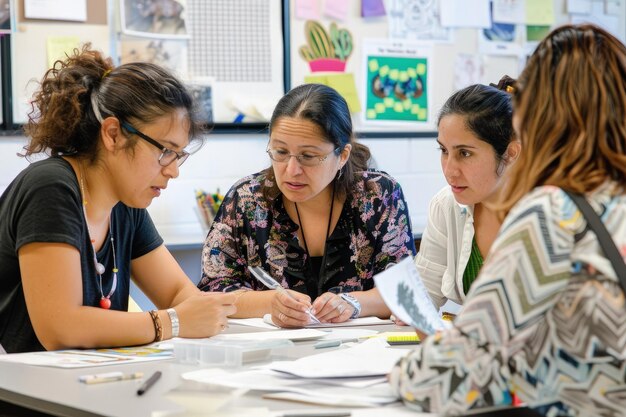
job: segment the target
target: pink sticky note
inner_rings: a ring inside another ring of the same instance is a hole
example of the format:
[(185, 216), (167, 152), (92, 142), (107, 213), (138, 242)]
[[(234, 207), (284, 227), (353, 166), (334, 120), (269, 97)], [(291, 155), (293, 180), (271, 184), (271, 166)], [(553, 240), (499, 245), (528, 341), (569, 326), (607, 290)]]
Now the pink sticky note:
[(304, 20), (318, 20), (320, 16), (317, 0), (295, 0), (295, 12), (296, 18)]
[(383, 0), (362, 0), (361, 7), (361, 17), (377, 17), (386, 15), (385, 9), (384, 5)]
[(336, 19), (341, 21), (345, 21), (347, 17), (350, 0), (325, 0), (325, 6), (324, 13), (325, 15)]

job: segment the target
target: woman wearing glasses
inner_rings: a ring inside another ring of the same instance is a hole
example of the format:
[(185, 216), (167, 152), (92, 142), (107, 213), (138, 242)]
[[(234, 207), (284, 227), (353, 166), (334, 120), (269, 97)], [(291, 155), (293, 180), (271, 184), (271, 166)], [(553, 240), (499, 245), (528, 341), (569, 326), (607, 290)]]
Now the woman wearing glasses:
[[(366, 169), (370, 154), (368, 148), (354, 141), (349, 110), (345, 101), (334, 89), (321, 85), (310, 84), (296, 87), (280, 100), (272, 116), (267, 152), (271, 160), (271, 168), (242, 179), (231, 188), (220, 207), (204, 245), (200, 288), (206, 291), (239, 291), (237, 302), (237, 317), (259, 317), (271, 312), (273, 321), (282, 327), (299, 327), (309, 323), (309, 311), (323, 322), (339, 322), (360, 316), (389, 317), (390, 313), (374, 286), (373, 275), (415, 252), (407, 206), (399, 184), (387, 174)], [(288, 291), (247, 291), (267, 289), (248, 272), (247, 266), (260, 266)]]
[[(24, 148), (24, 157), (47, 153), (50, 157), (31, 164), (15, 178), (0, 198), (0, 343), (9, 352), (16, 352), (70, 348), (109, 347), (145, 344), (174, 336), (205, 337), (218, 333), (227, 324), (227, 316), (235, 312), (233, 295), (201, 293), (186, 276), (165, 247), (145, 209), (179, 173), (179, 167), (189, 155), (185, 150), (199, 131), (190, 96), (180, 82), (160, 67), (145, 63), (126, 64), (113, 69), (112, 63), (87, 45), (47, 72), (33, 98), (33, 107), (26, 130), (30, 140)], [(159, 309), (149, 312), (127, 313), (130, 275)]]

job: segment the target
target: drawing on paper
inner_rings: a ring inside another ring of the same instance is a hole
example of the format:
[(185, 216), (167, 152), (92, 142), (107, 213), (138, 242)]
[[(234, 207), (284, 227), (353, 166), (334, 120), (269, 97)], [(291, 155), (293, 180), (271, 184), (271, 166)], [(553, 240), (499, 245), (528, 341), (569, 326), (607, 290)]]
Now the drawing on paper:
[(339, 29), (334, 21), (331, 23), (329, 32), (318, 22), (310, 20), (305, 23), (305, 36), (308, 44), (299, 47), (299, 54), (304, 60), (308, 62), (311, 72), (344, 72), (346, 63), (352, 52), (353, 48), (353, 38), (349, 31), (345, 29)]

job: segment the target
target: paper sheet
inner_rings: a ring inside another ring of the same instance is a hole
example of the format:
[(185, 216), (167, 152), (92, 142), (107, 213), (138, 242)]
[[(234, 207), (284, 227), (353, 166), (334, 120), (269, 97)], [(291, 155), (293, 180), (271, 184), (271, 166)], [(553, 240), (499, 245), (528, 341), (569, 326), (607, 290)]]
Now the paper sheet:
[[(294, 361), (280, 361), (272, 363), (270, 369), (305, 378), (336, 378), (381, 376), (386, 375), (400, 358), (406, 354), (409, 349), (390, 348), (384, 339), (372, 339), (346, 349), (340, 349), (301, 358)], [(320, 364), (324, 364), (323, 368)]]
[(310, 340), (322, 338), (327, 335), (327, 333), (319, 330), (311, 329), (291, 329), (289, 330), (282, 330), (267, 332), (258, 332), (229, 334), (221, 334), (212, 338), (215, 340), (274, 340), (278, 339), (285, 340)]
[[(345, 327), (362, 326), (377, 325), (390, 324), (394, 323), (390, 320), (385, 319), (381, 319), (377, 317), (370, 316), (368, 317), (360, 317), (355, 319), (351, 319), (344, 322), (336, 323), (330, 323), (310, 324), (305, 327), (307, 328), (324, 328)], [(273, 322), (271, 318), (271, 314), (265, 314), (262, 320), (266, 325), (277, 327)], [(247, 320), (251, 320), (247, 325), (254, 326), (258, 323), (257, 319), (252, 320), (252, 319), (245, 319)], [(258, 327), (265, 327), (263, 326), (255, 326)], [(243, 324), (242, 322), (237, 324)]]
[(491, 27), (490, 8), (490, 0), (441, 0), (441, 25), (444, 27), (458, 27), (481, 28), (486, 28)]
[(280, 393), (288, 392), (298, 394), (299, 401), (321, 404), (332, 404), (344, 406), (372, 406), (381, 405), (397, 401), (397, 397), (387, 382), (364, 387), (355, 388), (337, 385), (329, 385), (324, 381), (309, 379), (285, 377), (281, 374), (266, 370), (252, 370), (233, 373), (213, 368), (184, 373), (181, 378), (188, 381), (194, 381), (207, 384), (235, 388), (241, 388)]
[(437, 310), (432, 302), (416, 268), (412, 257), (406, 257), (399, 263), (374, 276), (375, 283), (383, 299), (394, 315), (402, 321), (428, 334), (448, 328), (449, 324), (440, 317)]
[(156, 347), (154, 344), (149, 346), (129, 347), (111, 349), (79, 350), (67, 350), (40, 352), (33, 352), (10, 354), (0, 356), (0, 360), (4, 361), (28, 364), (29, 365), (46, 366), (62, 368), (77, 368), (110, 365), (170, 359), (174, 357), (172, 348)]

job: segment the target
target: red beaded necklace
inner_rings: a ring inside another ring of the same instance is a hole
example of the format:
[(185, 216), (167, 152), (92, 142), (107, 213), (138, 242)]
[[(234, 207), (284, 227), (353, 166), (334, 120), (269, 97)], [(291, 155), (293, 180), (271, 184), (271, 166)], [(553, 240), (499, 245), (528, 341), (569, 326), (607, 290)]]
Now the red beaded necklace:
[(102, 275), (105, 271), (104, 265), (98, 261), (94, 244), (96, 242), (91, 237), (91, 233), (87, 217), (86, 207), (87, 203), (85, 195), (84, 178), (82, 166), (80, 168), (80, 181), (79, 181), (82, 199), (83, 213), (87, 228), (88, 236), (91, 242), (93, 254), (93, 259), (96, 272), (98, 276), (98, 280), (101, 297), (99, 304), (102, 309), (109, 309), (111, 306), (111, 302), (110, 298), (116, 290), (117, 284), (117, 274), (118, 270), (116, 262), (115, 248), (112, 225), (112, 211), (109, 220), (109, 232), (113, 255), (113, 276), (111, 288), (106, 297), (103, 292)]

